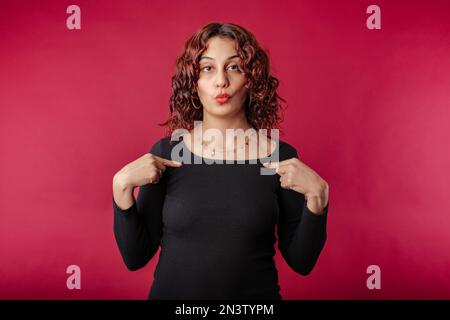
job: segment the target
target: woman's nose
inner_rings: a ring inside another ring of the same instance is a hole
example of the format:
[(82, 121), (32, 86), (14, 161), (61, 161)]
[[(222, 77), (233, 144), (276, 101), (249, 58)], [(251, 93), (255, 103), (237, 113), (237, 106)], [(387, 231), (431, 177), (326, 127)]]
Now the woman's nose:
[(225, 72), (223, 71), (219, 71), (217, 74), (216, 86), (219, 87), (224, 87), (228, 86), (228, 79)]

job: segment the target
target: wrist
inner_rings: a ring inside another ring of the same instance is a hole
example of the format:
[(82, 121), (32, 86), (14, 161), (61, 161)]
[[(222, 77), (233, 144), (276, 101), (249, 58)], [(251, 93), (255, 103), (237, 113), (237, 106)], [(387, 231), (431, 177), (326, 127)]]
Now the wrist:
[(119, 173), (116, 174), (113, 179), (113, 188), (118, 191), (121, 192), (125, 192), (131, 189), (133, 189), (132, 185), (129, 182), (129, 180), (126, 175), (119, 172)]
[(315, 214), (319, 215), (323, 214), (323, 211), (325, 207), (325, 204), (323, 198), (317, 197), (311, 197), (307, 199), (307, 203), (306, 204), (309, 210), (310, 211)]
[(309, 192), (305, 194), (305, 198), (307, 202), (307, 206), (310, 211), (316, 214), (322, 214), (325, 207), (328, 201), (328, 186), (327, 184), (324, 180)]
[(126, 210), (130, 209), (135, 201), (133, 192), (135, 188), (127, 183), (127, 179), (121, 175), (116, 175), (113, 179), (113, 197), (116, 204), (118, 208), (122, 210)]
[(308, 199), (319, 198), (326, 198), (326, 195), (328, 191), (328, 184), (324, 181), (320, 181), (308, 192), (305, 193), (305, 197)]

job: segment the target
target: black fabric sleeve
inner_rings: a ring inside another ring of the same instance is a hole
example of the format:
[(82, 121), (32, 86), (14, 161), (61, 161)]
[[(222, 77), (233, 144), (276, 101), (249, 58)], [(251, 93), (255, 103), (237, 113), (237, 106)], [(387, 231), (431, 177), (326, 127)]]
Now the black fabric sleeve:
[[(310, 211), (307, 206), (304, 195), (295, 191), (282, 188), (280, 184), (278, 198), (280, 211), (277, 228), (278, 243), (278, 247), (283, 257), (289, 266), (298, 274), (306, 276), (311, 272), (324, 246), (327, 236), (326, 227), (329, 203), (327, 203), (322, 214), (318, 215)], [(298, 158), (297, 150), (290, 146), (284, 158), (288, 159), (293, 157)]]
[[(126, 266), (129, 270), (134, 271), (143, 268), (151, 259), (157, 251), (160, 244), (162, 232), (162, 211), (166, 189), (166, 180), (163, 173), (163, 177), (155, 184), (147, 184), (140, 187), (137, 199), (130, 208), (124, 210), (118, 207), (113, 198), (112, 201), (114, 217), (114, 234), (116, 242), (123, 260)], [(158, 140), (151, 148), (150, 153), (158, 156), (163, 157), (162, 146), (162, 140)]]

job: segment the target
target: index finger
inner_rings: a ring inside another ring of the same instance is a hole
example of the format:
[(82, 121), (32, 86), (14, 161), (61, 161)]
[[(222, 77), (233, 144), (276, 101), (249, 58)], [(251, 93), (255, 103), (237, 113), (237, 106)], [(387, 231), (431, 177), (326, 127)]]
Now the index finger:
[(287, 159), (282, 161), (276, 162), (268, 162), (263, 164), (265, 167), (270, 168), (274, 168), (276, 172), (276, 173), (280, 174), (280, 168), (291, 163), (292, 157), (291, 159)]
[(269, 168), (278, 168), (285, 165), (290, 163), (292, 159), (286, 159), (286, 160), (275, 162), (269, 162), (262, 164), (265, 166)]
[(275, 172), (278, 173), (278, 169), (280, 164), (280, 162), (265, 162), (267, 163), (263, 163), (263, 166), (267, 168), (270, 168), (275, 169)]
[(172, 160), (167, 159), (154, 155), (154, 156), (158, 161), (164, 165), (172, 167), (178, 167), (182, 165), (182, 163)]

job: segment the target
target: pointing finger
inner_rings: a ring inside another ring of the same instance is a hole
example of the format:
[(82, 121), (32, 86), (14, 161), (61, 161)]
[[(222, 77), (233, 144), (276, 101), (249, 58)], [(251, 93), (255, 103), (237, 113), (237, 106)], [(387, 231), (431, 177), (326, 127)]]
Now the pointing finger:
[(154, 157), (161, 163), (166, 166), (173, 167), (179, 167), (183, 164), (177, 161), (171, 160), (170, 160), (156, 156)]
[(268, 163), (263, 163), (263, 166), (267, 168), (271, 168), (276, 170), (274, 171), (277, 173), (280, 173), (278, 172), (279, 166), (279, 162), (266, 162)]
[(279, 162), (265, 162), (267, 163), (263, 163), (264, 166), (268, 168), (277, 168), (279, 166)]

